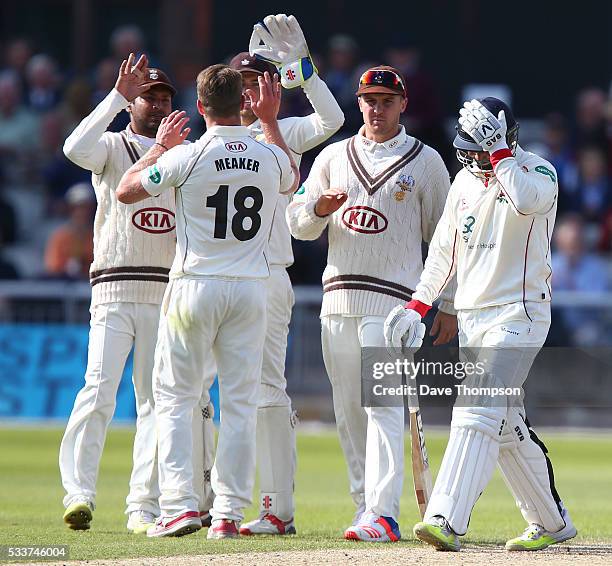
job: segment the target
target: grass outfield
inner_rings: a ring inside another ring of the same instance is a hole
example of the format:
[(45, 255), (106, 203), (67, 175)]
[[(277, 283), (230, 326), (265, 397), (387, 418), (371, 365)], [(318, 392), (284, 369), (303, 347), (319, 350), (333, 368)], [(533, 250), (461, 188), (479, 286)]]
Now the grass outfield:
[[(128, 534), (125, 528), (124, 500), (127, 493), (133, 432), (116, 428), (109, 433), (99, 476), (97, 506), (90, 531), (77, 532), (68, 530), (62, 522), (62, 491), (58, 470), (57, 457), (62, 431), (55, 429), (30, 429), (0, 428), (0, 545), (70, 545), (70, 559), (103, 559), (125, 557), (185, 555), (220, 553), (364, 547), (341, 539), (343, 530), (351, 521), (354, 510), (348, 492), (347, 474), (337, 438), (333, 433), (301, 434), (298, 439), (298, 474), (296, 482), (296, 524), (299, 535), (288, 537), (245, 538), (235, 541), (207, 541), (205, 531), (181, 538), (149, 539)], [(556, 434), (545, 437), (555, 468), (556, 483), (578, 529), (577, 544), (612, 543), (612, 436), (564, 436)], [(518, 535), (525, 525), (498, 472), (495, 476), (476, 506), (465, 543), (503, 544), (507, 538)], [(409, 469), (406, 475), (400, 522), (404, 538), (399, 545), (416, 545), (410, 530), (418, 516)], [(433, 469), (438, 469), (447, 437), (439, 432), (426, 437)], [(248, 520), (256, 515), (256, 508), (250, 508), (245, 515)]]

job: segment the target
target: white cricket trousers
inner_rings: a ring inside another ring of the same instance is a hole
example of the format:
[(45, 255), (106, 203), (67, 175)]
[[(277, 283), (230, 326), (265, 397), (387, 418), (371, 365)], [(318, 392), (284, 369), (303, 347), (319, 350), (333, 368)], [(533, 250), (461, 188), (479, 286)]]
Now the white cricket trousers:
[(332, 387), (335, 416), (341, 445), (347, 462), (351, 494), (358, 510), (371, 511), (379, 515), (399, 519), (399, 506), (403, 483), (404, 461), (404, 407), (379, 407), (363, 408), (361, 404), (361, 347), (385, 347), (383, 328), (385, 317), (375, 316), (355, 316), (329, 315), (321, 318), (323, 358)]
[[(461, 406), (459, 399), (453, 409), (450, 437), (425, 516), (426, 521), (437, 515), (445, 517), (454, 531), (461, 536), (466, 533), (473, 506), (490, 480), (497, 462), (507, 484), (510, 488), (524, 517), (528, 522), (540, 524), (553, 533), (566, 526), (561, 511), (561, 503), (554, 485), (551, 466), (544, 446), (529, 426), (521, 399), (512, 399), (512, 404), (501, 398), (495, 403), (489, 402), (485, 396), (477, 406)], [(473, 362), (484, 363), (488, 378), (482, 385), (522, 387), (528, 375), (535, 357), (545, 341), (550, 324), (550, 303), (527, 302), (488, 307), (476, 310), (465, 310), (458, 313), (460, 345)]]
[(156, 405), (162, 514), (169, 515), (198, 510), (198, 497), (193, 487), (192, 430), (193, 411), (201, 397), (203, 388), (209, 389), (215, 376), (203, 376), (207, 356), (214, 355), (218, 371), (220, 395), (220, 424), (216, 457), (212, 472), (212, 487), (216, 497), (211, 512), (213, 519), (243, 520), (243, 508), (250, 505), (254, 483), (257, 406), (266, 318), (264, 281), (191, 278), (186, 277), (171, 281), (164, 296), (154, 368), (154, 393)]
[(152, 387), (152, 374), (160, 306), (156, 304), (118, 302), (98, 305), (92, 308), (89, 337), (88, 358), (84, 387), (78, 393), (61, 443), (59, 460), (62, 483), (66, 492), (63, 503), (67, 507), (79, 498), (85, 498), (95, 503), (97, 477), (107, 429), (115, 410), (117, 392), (130, 350), (134, 347), (132, 378), (135, 392), (137, 418), (133, 452), (133, 468), (130, 480), (130, 490), (127, 500), (127, 513), (139, 510), (147, 511), (157, 515), (159, 511), (158, 499), (159, 495), (156, 452), (157, 445)]
[[(295, 419), (290, 399), (286, 392), (285, 362), (290, 320), (295, 297), (286, 268), (280, 265), (270, 265), (270, 276), (265, 282), (267, 294), (266, 309), (267, 316), (261, 380), (258, 403), (257, 434), (257, 464), (259, 471), (259, 498), (260, 512), (273, 514), (282, 520), (287, 521), (293, 518), (295, 509), (294, 498), (294, 483), (297, 459), (296, 450)], [(214, 426), (211, 418), (206, 418), (212, 414), (208, 390), (204, 389), (200, 402), (194, 413), (194, 454), (196, 459), (194, 473), (195, 488), (200, 500), (200, 511), (209, 511), (214, 495), (207, 480), (209, 467), (214, 459)], [(216, 375), (216, 366), (207, 363), (205, 375)]]

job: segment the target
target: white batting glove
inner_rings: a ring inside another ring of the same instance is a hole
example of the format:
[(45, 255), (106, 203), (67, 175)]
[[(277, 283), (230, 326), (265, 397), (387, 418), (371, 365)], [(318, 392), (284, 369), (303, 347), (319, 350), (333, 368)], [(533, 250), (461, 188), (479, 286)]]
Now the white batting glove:
[(466, 102), (460, 111), (459, 123), (462, 129), (472, 137), (476, 142), (480, 144), (484, 151), (492, 153), (501, 149), (509, 149), (506, 140), (507, 127), (504, 110), (500, 111), (497, 117), (496, 117), (478, 101), (474, 99)]
[(414, 352), (421, 347), (425, 333), (426, 327), (421, 321), (421, 316), (417, 311), (410, 309), (406, 309), (403, 305), (398, 305), (389, 313), (384, 323), (384, 332), (385, 342), (387, 349), (391, 355), (400, 355), (408, 350)]
[(283, 88), (294, 88), (301, 85), (318, 71), (311, 60), (305, 38), (297, 19), (291, 15), (279, 14), (266, 16), (263, 22), (258, 23), (254, 26), (249, 45), (249, 51), (251, 55), (269, 61), (278, 67)]

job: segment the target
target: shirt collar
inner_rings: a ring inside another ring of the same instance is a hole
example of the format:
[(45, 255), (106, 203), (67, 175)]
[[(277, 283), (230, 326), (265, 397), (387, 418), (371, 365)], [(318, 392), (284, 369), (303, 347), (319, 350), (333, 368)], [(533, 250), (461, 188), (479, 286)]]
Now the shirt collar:
[(361, 146), (364, 151), (374, 152), (378, 149), (384, 149), (387, 151), (391, 152), (405, 144), (408, 137), (406, 133), (403, 125), (400, 125), (400, 131), (396, 136), (384, 142), (380, 143), (368, 139), (364, 136), (365, 130), (365, 126), (362, 126), (359, 131), (359, 135), (358, 139), (361, 143)]
[(128, 124), (126, 129), (127, 135), (129, 141), (138, 143), (142, 146), (148, 148), (152, 147), (156, 142), (155, 138), (150, 138), (136, 133), (131, 129), (131, 125)]
[(214, 126), (209, 128), (204, 135), (209, 136), (234, 137), (250, 137), (251, 133), (249, 129), (245, 127), (241, 126)]

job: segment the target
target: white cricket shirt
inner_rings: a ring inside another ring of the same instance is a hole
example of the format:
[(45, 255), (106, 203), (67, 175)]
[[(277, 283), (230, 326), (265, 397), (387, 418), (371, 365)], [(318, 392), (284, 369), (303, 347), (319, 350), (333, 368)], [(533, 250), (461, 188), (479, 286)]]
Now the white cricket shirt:
[(143, 186), (153, 197), (171, 188), (176, 188), (177, 252), (170, 273), (171, 278), (185, 276), (222, 277), (253, 279), (267, 278), (269, 274), (267, 251), (272, 219), (279, 192), (288, 192), (294, 179), (288, 156), (280, 148), (253, 139), (248, 129), (241, 126), (217, 126), (211, 128), (192, 145), (175, 147), (163, 154), (155, 164), (142, 171), (141, 180)]

